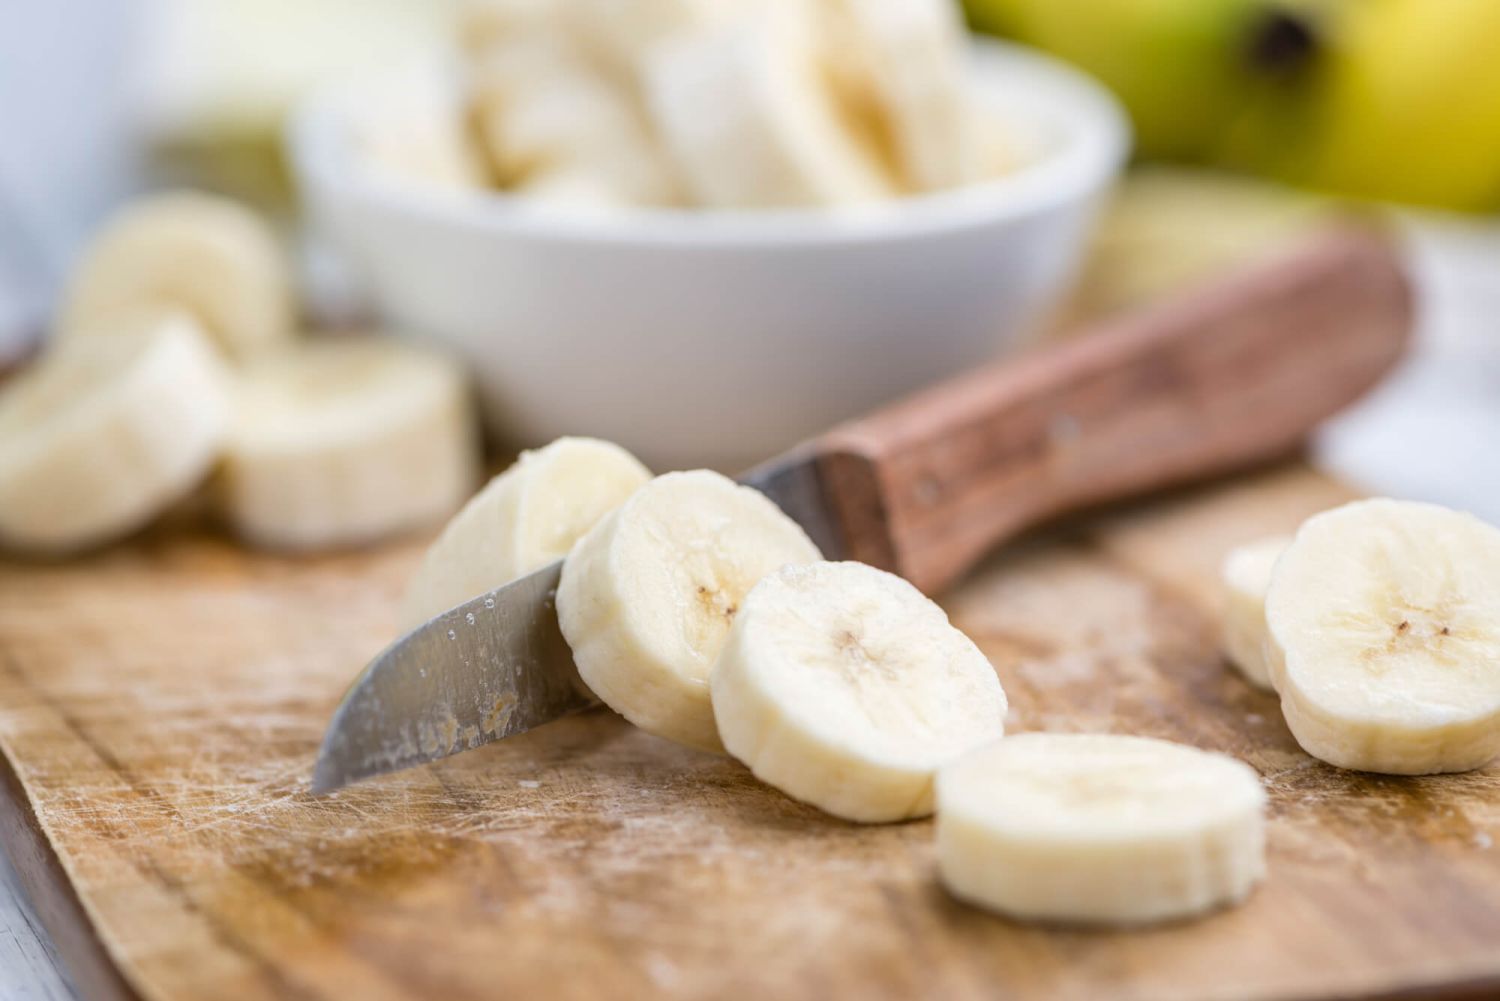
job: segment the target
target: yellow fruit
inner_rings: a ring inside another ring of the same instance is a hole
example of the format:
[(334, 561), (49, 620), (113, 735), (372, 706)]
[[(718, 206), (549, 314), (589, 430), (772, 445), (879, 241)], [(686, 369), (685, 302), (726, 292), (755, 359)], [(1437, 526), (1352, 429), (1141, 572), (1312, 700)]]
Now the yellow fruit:
[(965, 0), (971, 24), (1047, 50), (1089, 71), (1118, 94), (1132, 115), (1139, 152), (1150, 157), (1197, 159), (1213, 148), (1224, 124), (1253, 81), (1244, 71), (1240, 54), (1264, 4), (1263, 0)]
[(1467, 210), (1500, 208), (1500, 3), (1488, 0), (966, 0), (973, 23), (1047, 49), (1086, 68), (1115, 90), (1132, 113), (1143, 155), (1211, 163), (1254, 171), (1288, 182), (1350, 195)]

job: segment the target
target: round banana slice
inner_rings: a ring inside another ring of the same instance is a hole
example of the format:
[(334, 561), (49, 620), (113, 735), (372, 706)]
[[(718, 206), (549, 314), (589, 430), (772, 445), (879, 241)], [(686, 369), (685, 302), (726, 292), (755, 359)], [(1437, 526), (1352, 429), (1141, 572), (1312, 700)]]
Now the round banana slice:
[[(643, 109), (635, 97), (592, 64), (577, 42), (548, 24), (495, 45), (472, 68), (473, 113), (476, 129), (489, 161), (502, 185), (527, 194), (544, 193), (551, 202), (566, 201), (577, 192), (585, 202), (604, 205), (667, 205), (680, 201), (676, 172), (652, 134)], [(548, 183), (548, 178), (560, 175), (564, 181)]]
[(646, 731), (701, 749), (722, 751), (709, 696), (709, 674), (745, 597), (760, 579), (783, 565), (816, 562), (821, 555), (799, 526), (758, 491), (737, 485), (717, 473), (702, 470), (664, 474), (648, 483), (580, 538), (565, 561), (557, 597), (559, 623), (585, 683), (610, 707)]
[(1266, 599), (1269, 667), (1291, 732), (1307, 753), (1341, 768), (1395, 774), (1425, 774), (1476, 769), (1500, 755), (1500, 530), (1470, 515), (1425, 503), (1380, 499), (1355, 502), (1317, 515), (1305, 522), (1277, 564)]
[(726, 749), (768, 784), (834, 815), (859, 822), (887, 822), (929, 815), (933, 807), (933, 775), (943, 763), (1003, 735), (1007, 699), (990, 663), (972, 641), (950, 623), (944, 611), (905, 580), (861, 563), (841, 562), (787, 567), (762, 579), (745, 600), (712, 673), (710, 685), (715, 718)]
[(1276, 561), (1290, 542), (1289, 536), (1276, 536), (1263, 539), (1235, 548), (1226, 556), (1221, 573), (1224, 586), (1223, 643), (1226, 656), (1251, 684), (1264, 689), (1272, 688), (1264, 650), (1266, 639), (1265, 599)]
[(229, 378), (211, 343), (192, 321), (178, 314), (133, 324), (112, 337), (62, 344), (0, 390), (0, 541), (15, 549), (56, 555), (103, 543), (133, 531), (195, 487), (212, 468), (231, 420)]
[(736, 16), (764, 0), (571, 0), (565, 5), (564, 13), (575, 33), (606, 67), (624, 80), (633, 80), (637, 67), (652, 49), (678, 34)]
[(452, 512), (473, 489), (479, 460), (474, 418), (463, 371), (447, 358), (393, 341), (361, 338), (306, 343), (248, 367), (242, 375), (223, 476), (223, 501), (229, 521), (245, 539), (273, 548), (300, 549), (351, 545), (428, 524)]
[(958, 5), (950, 0), (835, 0), (823, 7), (825, 40), (823, 47), (835, 85), (860, 120), (875, 122), (907, 186), (916, 191), (940, 190), (977, 180), (983, 173), (983, 147), (977, 134), (966, 81), (965, 38)]
[(1131, 736), (1039, 733), (1008, 737), (942, 768), (936, 780), (938, 869), (942, 882), (959, 899), (1021, 919), (1076, 923), (1135, 924), (1187, 917), (1243, 900), (1264, 874), (1264, 790), (1254, 770), (1233, 758), (1161, 740)]
[(404, 623), (411, 627), (472, 598), (564, 557), (577, 539), (652, 477), (646, 467), (621, 447), (597, 439), (564, 437), (538, 450), (524, 452), (510, 468), (494, 478), (453, 518), (430, 549), (408, 589), (403, 610)]
[(775, 5), (758, 13), (677, 35), (649, 51), (642, 70), (648, 107), (691, 192), (702, 205), (727, 208), (760, 208), (845, 205), (875, 201), (896, 194), (896, 184), (842, 113), (822, 75), (811, 26), (789, 5)]
[(232, 200), (194, 192), (175, 192), (147, 198), (125, 208), (106, 224), (87, 250), (68, 287), (62, 312), (62, 336), (111, 335), (129, 318), (162, 311), (189, 313), (231, 358), (241, 359), (286, 344), (292, 337), (293, 303), (288, 265), (273, 233), (255, 214)]

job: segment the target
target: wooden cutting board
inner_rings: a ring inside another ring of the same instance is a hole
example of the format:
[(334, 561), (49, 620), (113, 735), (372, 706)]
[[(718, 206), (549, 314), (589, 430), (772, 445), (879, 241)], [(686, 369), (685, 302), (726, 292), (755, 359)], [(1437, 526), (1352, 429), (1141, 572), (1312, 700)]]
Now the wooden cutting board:
[(1269, 878), (1245, 906), (1199, 921), (1132, 933), (1030, 928), (954, 903), (935, 884), (931, 822), (864, 828), (833, 820), (759, 785), (734, 761), (671, 746), (600, 710), (431, 766), (315, 800), (305, 791), (316, 744), (345, 683), (393, 633), (395, 600), (420, 546), (306, 561), (249, 555), (201, 526), (178, 524), (87, 562), (58, 566), (0, 564), (0, 740), (5, 758), (2, 837), (85, 995), (92, 998), (449, 999), (751, 996), (1144, 999), (1497, 996), (1500, 992), (1500, 771), (1416, 780), (1340, 773), (1300, 753), (1271, 698), (1244, 685), (1217, 656), (1215, 567), (1225, 550), (1346, 498), (1346, 489), (1300, 467), (1285, 467), (1080, 523), (997, 554), (947, 599), (954, 618), (990, 655), (1013, 703), (1012, 728), (1144, 733), (1227, 751), (1253, 763), (1270, 787)]

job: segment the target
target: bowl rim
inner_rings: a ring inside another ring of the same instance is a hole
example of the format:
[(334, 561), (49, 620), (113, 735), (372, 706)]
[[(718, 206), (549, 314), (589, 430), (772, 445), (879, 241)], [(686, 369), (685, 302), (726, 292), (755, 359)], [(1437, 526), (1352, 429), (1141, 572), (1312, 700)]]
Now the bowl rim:
[[(1001, 177), (946, 191), (914, 195), (850, 209), (803, 208), (754, 210), (645, 207), (608, 212), (559, 210), (500, 192), (440, 190), (385, 177), (350, 163), (352, 153), (340, 127), (350, 105), (371, 98), (369, 77), (333, 81), (316, 89), (297, 104), (286, 123), (284, 139), (295, 178), (304, 200), (333, 198), (409, 218), (419, 218), (473, 232), (513, 235), (599, 245), (726, 247), (788, 247), (880, 242), (990, 226), (1033, 215), (1088, 196), (1103, 188), (1121, 169), (1130, 149), (1131, 133), (1127, 115), (1114, 95), (1085, 72), (1034, 49), (992, 38), (973, 37), (971, 61), (978, 85), (998, 91), (1000, 81), (1023, 82), (1022, 93), (1007, 91), (1006, 100), (1016, 107), (1047, 113), (1047, 124), (1062, 134), (1061, 147)], [(424, 61), (428, 72), (443, 66), (431, 57)]]

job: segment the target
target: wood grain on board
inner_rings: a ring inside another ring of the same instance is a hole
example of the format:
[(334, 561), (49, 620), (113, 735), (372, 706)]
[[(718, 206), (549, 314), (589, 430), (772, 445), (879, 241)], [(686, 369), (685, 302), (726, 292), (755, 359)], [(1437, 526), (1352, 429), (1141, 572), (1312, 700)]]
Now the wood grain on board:
[(1085, 521), (996, 554), (945, 599), (955, 619), (990, 655), (1013, 702), (1011, 728), (1140, 732), (1236, 753), (1259, 769), (1270, 789), (1269, 878), (1245, 906), (1195, 922), (1127, 933), (1027, 927), (952, 902), (935, 884), (930, 821), (865, 828), (831, 819), (758, 784), (733, 760), (678, 748), (599, 710), (430, 766), (315, 799), (305, 791), (320, 733), (347, 680), (392, 636), (396, 599), (420, 545), (306, 561), (249, 554), (204, 529), (177, 525), (83, 562), (56, 566), (0, 563), (0, 738), (9, 772), (0, 831), (86, 997), (153, 999), (449, 999), (750, 996), (1143, 999), (1493, 996), (1500, 982), (1500, 770), (1415, 780), (1340, 773), (1300, 753), (1269, 696), (1246, 687), (1217, 656), (1214, 569), (1228, 546), (1294, 524), (1348, 495), (1342, 486), (1292, 465)]

